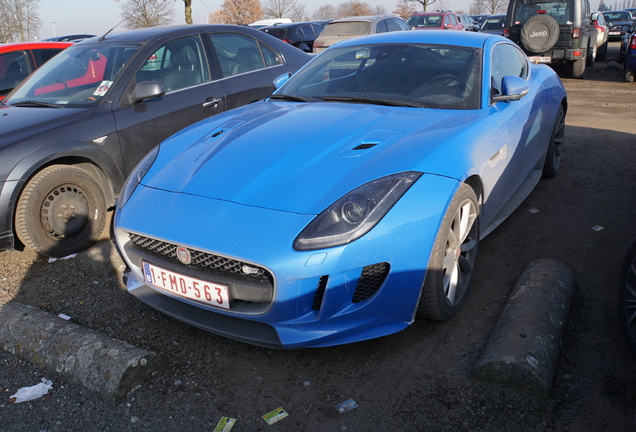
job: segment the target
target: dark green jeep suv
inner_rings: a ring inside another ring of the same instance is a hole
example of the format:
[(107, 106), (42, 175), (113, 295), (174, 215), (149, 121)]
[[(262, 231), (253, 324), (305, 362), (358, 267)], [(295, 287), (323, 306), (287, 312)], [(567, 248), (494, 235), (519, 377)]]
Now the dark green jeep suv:
[(531, 61), (539, 63), (557, 64), (562, 63), (566, 64), (571, 76), (575, 78), (584, 78), (586, 66), (594, 65), (596, 50), (597, 31), (592, 22), (589, 1), (585, 0), (510, 0), (504, 25), (504, 35), (518, 44), (528, 55)]

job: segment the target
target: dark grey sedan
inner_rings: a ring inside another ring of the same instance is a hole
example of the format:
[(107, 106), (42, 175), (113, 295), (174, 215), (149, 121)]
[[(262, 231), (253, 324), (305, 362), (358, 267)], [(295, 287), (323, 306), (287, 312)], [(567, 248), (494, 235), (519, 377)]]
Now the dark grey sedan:
[[(107, 210), (114, 206), (124, 180), (143, 156), (163, 140), (186, 126), (210, 116), (269, 96), (274, 89), (274, 80), (282, 75), (294, 72), (307, 62), (311, 56), (265, 33), (245, 27), (214, 25), (159, 27), (111, 34), (86, 40), (70, 47), (38, 70), (0, 104), (0, 250), (10, 250), (24, 245), (42, 254), (53, 256), (63, 256), (85, 249), (100, 235), (105, 224)], [(161, 212), (162, 203), (157, 203), (149, 212)]]

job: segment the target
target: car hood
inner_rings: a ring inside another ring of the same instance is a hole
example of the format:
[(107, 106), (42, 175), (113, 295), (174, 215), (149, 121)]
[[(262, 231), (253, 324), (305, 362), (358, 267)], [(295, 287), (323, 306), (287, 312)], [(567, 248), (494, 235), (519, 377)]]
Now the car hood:
[(449, 156), (447, 147), (454, 144), (458, 154), (468, 154), (461, 149), (470, 142), (470, 125), (478, 122), (480, 112), (391, 107), (342, 103), (296, 103), (263, 101), (196, 124), (163, 143), (156, 161), (142, 182), (146, 186), (174, 192), (196, 195), (248, 205), (303, 214), (317, 214), (339, 197), (367, 182), (385, 175), (412, 170), (454, 177), (462, 175), (460, 163)]
[(95, 109), (77, 108), (55, 108), (33, 107), (20, 107), (0, 105), (0, 148), (5, 147), (33, 136), (76, 121), (88, 117)]

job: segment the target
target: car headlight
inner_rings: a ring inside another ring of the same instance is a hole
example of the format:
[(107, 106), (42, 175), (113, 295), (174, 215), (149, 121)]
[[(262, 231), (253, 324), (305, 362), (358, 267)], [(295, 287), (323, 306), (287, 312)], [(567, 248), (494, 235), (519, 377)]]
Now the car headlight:
[(419, 172), (402, 172), (377, 179), (358, 187), (336, 201), (312, 220), (295, 239), (293, 246), (295, 250), (304, 251), (333, 247), (349, 243), (361, 237), (375, 226), (421, 175)]
[(159, 146), (156, 146), (141, 160), (128, 177), (121, 191), (117, 205), (119, 209), (123, 208), (134, 191), (154, 162), (159, 151)]

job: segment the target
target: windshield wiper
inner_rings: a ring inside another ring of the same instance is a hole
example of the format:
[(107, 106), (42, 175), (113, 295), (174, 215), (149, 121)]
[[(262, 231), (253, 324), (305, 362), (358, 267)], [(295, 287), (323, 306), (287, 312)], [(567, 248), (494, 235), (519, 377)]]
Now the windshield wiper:
[(381, 105), (392, 106), (415, 107), (421, 107), (425, 106), (422, 103), (414, 101), (385, 98), (356, 97), (338, 96), (326, 96), (322, 98), (325, 101), (343, 102), (360, 103), (364, 103)]
[(307, 102), (318, 101), (318, 99), (310, 97), (299, 96), (297, 95), (277, 94), (273, 94), (268, 98), (273, 99), (278, 99), (299, 102)]
[(30, 100), (26, 100), (28, 101), (21, 101), (10, 105), (12, 106), (27, 107), (38, 107), (59, 108), (63, 105), (50, 103), (40, 101)]

